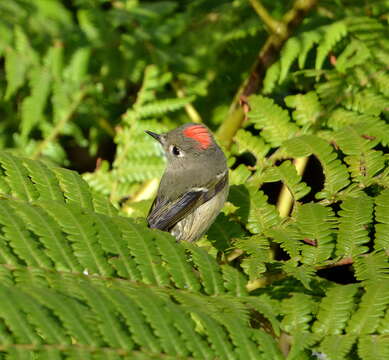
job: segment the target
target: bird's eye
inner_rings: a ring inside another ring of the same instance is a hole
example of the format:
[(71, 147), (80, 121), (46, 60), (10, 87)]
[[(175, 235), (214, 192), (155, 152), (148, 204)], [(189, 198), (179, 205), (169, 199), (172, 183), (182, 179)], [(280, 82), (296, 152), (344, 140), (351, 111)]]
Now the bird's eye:
[(175, 156), (180, 157), (178, 156), (182, 156), (182, 153), (178, 147), (174, 145), (172, 145), (170, 151), (171, 149), (171, 153)]

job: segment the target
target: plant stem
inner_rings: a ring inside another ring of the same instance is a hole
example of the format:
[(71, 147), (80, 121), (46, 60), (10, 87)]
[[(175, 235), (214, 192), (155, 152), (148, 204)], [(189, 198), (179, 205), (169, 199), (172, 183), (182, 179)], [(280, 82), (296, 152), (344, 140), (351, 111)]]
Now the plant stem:
[(234, 135), (243, 124), (245, 119), (244, 113), (240, 107), (239, 102), (242, 97), (247, 97), (256, 92), (262, 87), (263, 79), (267, 69), (275, 62), (284, 43), (292, 34), (294, 30), (303, 20), (308, 12), (317, 4), (318, 0), (295, 0), (293, 7), (283, 16), (282, 21), (278, 23), (280, 27), (277, 31), (269, 36), (261, 49), (249, 75), (245, 82), (241, 85), (234, 98), (227, 117), (219, 128), (217, 134), (220, 141), (228, 150), (231, 146)]
[(283, 26), (283, 24), (274, 19), (268, 12), (266, 8), (263, 5), (260, 0), (249, 0), (252, 6), (258, 15), (265, 25), (269, 28), (272, 33), (276, 33), (280, 31), (280, 30)]
[[(284, 184), (280, 192), (277, 203), (277, 208), (281, 217), (283, 218), (288, 216), (291, 210), (293, 203), (293, 198), (287, 186)], [(294, 160), (294, 164), (296, 168), (298, 175), (302, 176), (306, 167), (308, 161), (308, 157), (301, 157), (303, 158), (298, 158)]]

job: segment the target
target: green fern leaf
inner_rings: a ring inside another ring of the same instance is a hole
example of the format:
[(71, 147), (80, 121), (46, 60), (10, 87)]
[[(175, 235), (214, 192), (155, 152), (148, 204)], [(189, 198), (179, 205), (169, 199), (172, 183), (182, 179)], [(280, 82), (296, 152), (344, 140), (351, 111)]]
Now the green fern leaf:
[(246, 226), (248, 230), (255, 234), (261, 233), (266, 229), (276, 226), (281, 221), (275, 207), (267, 202), (267, 198), (262, 191), (257, 191), (256, 187), (250, 187), (242, 185), (231, 186), (230, 189), (229, 201), (240, 208), (235, 213)]
[[(170, 354), (184, 356), (188, 356), (188, 351), (183, 340), (179, 335), (178, 330), (175, 328), (173, 314), (169, 312), (162, 297), (157, 295), (147, 288), (136, 288), (126, 292), (136, 303), (142, 310), (143, 313), (156, 334), (159, 338), (159, 340), (164, 351)], [(161, 309), (165, 309), (162, 313)]]
[(297, 174), (296, 167), (289, 161), (285, 161), (279, 166), (270, 168), (264, 171), (262, 180), (265, 182), (270, 182), (281, 181), (287, 186), (293, 197), (295, 201), (300, 199), (309, 193), (310, 189), (305, 183), (301, 182), (301, 176)]
[(0, 284), (0, 300), (2, 304), (0, 308), (0, 316), (4, 319), (7, 326), (11, 330), (14, 335), (16, 341), (22, 343), (38, 344), (43, 343), (41, 339), (34, 331), (33, 326), (29, 322), (27, 318), (27, 314), (19, 307), (19, 299), (18, 295), (21, 296), (16, 291)]
[(294, 157), (299, 157), (308, 156), (312, 154), (318, 158), (323, 168), (325, 179), (324, 189), (315, 196), (320, 199), (325, 198), (331, 199), (339, 191), (349, 184), (348, 174), (345, 166), (338, 160), (330, 145), (320, 138), (312, 135), (304, 135), (306, 136), (296, 137), (287, 141), (283, 144), (288, 154)]
[(99, 291), (96, 287), (90, 285), (85, 281), (79, 284), (79, 291), (81, 292), (83, 297), (95, 314), (96, 321), (99, 331), (106, 342), (113, 348), (122, 348), (130, 351), (134, 346), (134, 344), (130, 337), (122, 328), (122, 326), (115, 314), (115, 309), (109, 299), (105, 297), (103, 293)]
[(123, 292), (116, 289), (109, 289), (102, 286), (101, 290), (105, 295), (115, 306), (117, 310), (124, 319), (126, 324), (131, 331), (132, 339), (140, 346), (151, 352), (158, 353), (162, 352), (161, 345), (150, 327), (140, 309), (134, 301), (130, 297), (125, 295)]
[(358, 354), (362, 359), (367, 360), (385, 359), (389, 357), (389, 341), (387, 336), (360, 336), (358, 344)]
[(250, 170), (243, 164), (239, 164), (239, 166), (229, 172), (229, 181), (230, 185), (238, 185), (245, 184), (251, 174)]
[(88, 320), (90, 323), (90, 312), (87, 307), (75, 299), (59, 293), (51, 289), (45, 288), (30, 287), (23, 288), (24, 292), (52, 311), (61, 321), (63, 325), (66, 329), (78, 343), (96, 347), (102, 345), (102, 341), (98, 337), (91, 323), (88, 324)]
[(165, 113), (175, 111), (182, 108), (186, 105), (194, 100), (194, 97), (186, 97), (184, 98), (177, 98), (161, 100), (149, 103), (143, 106), (137, 110), (137, 113), (140, 118), (149, 118), (153, 116), (157, 116)]
[(315, 242), (315, 246), (303, 244), (302, 249), (302, 261), (307, 264), (313, 265), (322, 262), (330, 257), (334, 248), (334, 245), (332, 233), (335, 225), (334, 220), (335, 220), (334, 215), (331, 209), (314, 203), (310, 203), (308, 204), (303, 204), (297, 208), (296, 223), (301, 235), (301, 239), (308, 239)]
[(384, 189), (375, 199), (375, 215), (377, 223), (375, 226), (375, 233), (376, 231), (374, 248), (378, 250), (384, 249), (385, 250), (389, 249), (389, 189)]
[(284, 101), (288, 107), (297, 109), (292, 113), (293, 118), (299, 126), (304, 126), (314, 124), (316, 123), (318, 119), (323, 113), (323, 109), (318, 98), (317, 94), (313, 91), (304, 94), (292, 95), (285, 97)]
[(206, 342), (199, 335), (194, 329), (194, 325), (193, 320), (188, 317), (188, 315), (183, 313), (180, 308), (169, 303), (168, 305), (168, 309), (174, 317), (175, 325), (180, 331), (186, 342), (187, 347), (193, 354), (195, 358), (200, 359), (208, 359), (214, 357), (215, 355)]
[(97, 242), (95, 229), (92, 216), (80, 207), (73, 204), (67, 204), (67, 206), (54, 202), (45, 201), (39, 203), (56, 221), (60, 225), (68, 240), (72, 245), (73, 250), (79, 261), (89, 274), (101, 274), (109, 277), (113, 271), (112, 267), (106, 261), (101, 245)]
[(299, 293), (295, 293), (290, 298), (282, 300), (282, 308), (281, 312), (285, 315), (281, 323), (281, 328), (285, 331), (289, 333), (304, 331), (308, 331), (309, 327), (309, 323), (312, 318), (312, 314), (315, 309), (315, 306), (311, 297), (305, 294)]
[(356, 197), (348, 197), (342, 202), (341, 207), (339, 223), (339, 230), (337, 240), (336, 252), (337, 256), (352, 256), (359, 255), (368, 251), (367, 246), (362, 246), (370, 241), (366, 227), (370, 223), (372, 219), (373, 203), (373, 199), (364, 193), (363, 192), (359, 192)]
[(166, 264), (166, 266), (173, 281), (176, 287), (196, 292), (200, 290), (201, 286), (187, 261), (187, 258), (183, 247), (176, 245), (176, 240), (169, 234), (162, 232), (158, 232), (155, 239), (158, 250)]
[(348, 335), (350, 334), (344, 335), (339, 334), (337, 335), (329, 335), (325, 337), (321, 343), (319, 348), (321, 352), (331, 360), (342, 360), (347, 358), (346, 355), (350, 352), (351, 348), (355, 342), (357, 336), (353, 335)]
[(23, 219), (25, 226), (37, 236), (39, 240), (45, 247), (45, 253), (48, 255), (55, 265), (56, 269), (60, 271), (68, 271), (81, 272), (82, 270), (80, 264), (74, 255), (70, 246), (62, 232), (53, 218), (48, 215), (43, 209), (37, 206), (33, 206), (20, 202), (12, 202), (10, 204), (20, 218)]
[(317, 53), (315, 65), (315, 69), (318, 70), (322, 68), (325, 58), (329, 52), (335, 45), (338, 42), (347, 35), (348, 30), (346, 24), (342, 21), (338, 21), (340, 22), (335, 22), (330, 25), (325, 26), (321, 29), (323, 38), (319, 45), (317, 49)]
[(290, 225), (267, 230), (266, 231), (266, 235), (272, 239), (277, 243), (279, 243), (282, 249), (287, 252), (292, 259), (300, 258), (300, 254), (302, 246), (301, 240), (301, 236), (299, 230), (295, 224), (290, 224)]
[[(11, 202), (6, 200), (0, 200), (0, 223), (2, 226), (2, 232), (5, 236), (1, 239), (6, 241), (20, 259), (28, 265), (37, 267), (50, 268), (52, 267), (52, 262), (46, 254), (39, 249), (41, 245), (33, 236), (31, 232), (27, 230), (21, 219), (17, 215), (10, 205)], [(7, 247), (5, 243), (3, 247)]]
[(249, 100), (251, 109), (249, 115), (250, 123), (254, 124), (255, 128), (261, 130), (261, 135), (272, 147), (278, 147), (281, 143), (290, 138), (297, 133), (298, 127), (291, 122), (287, 111), (276, 105), (272, 99), (258, 95), (256, 96), (251, 96)]
[(126, 241), (122, 237), (120, 230), (114, 220), (102, 214), (92, 214), (94, 223), (96, 227), (98, 240), (105, 252), (113, 255), (108, 261), (116, 270), (119, 276), (136, 281), (141, 279), (140, 274), (132, 257), (131, 258), (130, 250)]
[(360, 41), (354, 38), (347, 46), (343, 51), (337, 58), (335, 66), (338, 71), (342, 73), (345, 73), (347, 69), (353, 68), (358, 65), (361, 65), (371, 57), (371, 53), (369, 49), (364, 42)]
[(43, 162), (35, 161), (28, 159), (24, 159), (23, 162), (28, 171), (29, 176), (33, 182), (36, 188), (39, 193), (39, 200), (51, 200), (58, 201), (64, 203), (65, 199), (63, 193), (61, 189), (58, 181), (55, 175)]
[(119, 218), (115, 218), (115, 222), (119, 224), (122, 235), (130, 250), (133, 258), (137, 265), (137, 268), (141, 274), (141, 278), (144, 283), (165, 286), (169, 285), (170, 281), (167, 273), (164, 268), (163, 262), (161, 257), (157, 250), (156, 244), (154, 238), (154, 231), (142, 228), (142, 227), (134, 223), (129, 219)]
[(92, 196), (87, 183), (75, 172), (73, 171), (61, 168), (53, 167), (52, 169), (56, 175), (59, 181), (67, 203), (73, 205), (80, 206), (87, 209), (93, 210), (93, 201)]
[(278, 82), (281, 83), (285, 80), (293, 63), (298, 57), (300, 53), (301, 49), (301, 44), (298, 38), (292, 37), (286, 42), (281, 51), (279, 65), (280, 63), (280, 71), (279, 78)]
[(379, 324), (381, 316), (383, 316), (384, 311), (389, 303), (389, 282), (376, 282), (374, 283), (370, 283), (366, 288), (365, 292), (362, 297), (358, 309), (353, 314), (348, 323), (346, 331), (352, 334), (357, 334), (361, 335), (366, 334), (370, 334), (375, 332)]
[(242, 129), (239, 129), (234, 138), (234, 139), (237, 144), (239, 149), (239, 153), (244, 153), (242, 152), (248, 151), (254, 155), (257, 160), (262, 160), (268, 152), (270, 150), (270, 146), (264, 143), (262, 139), (253, 135), (249, 132)]
[[(327, 290), (325, 298), (320, 303), (317, 319), (314, 323), (312, 329), (316, 333), (325, 338), (329, 335), (340, 335), (342, 332), (354, 308), (354, 297), (358, 289), (358, 287), (354, 284), (348, 284), (350, 285), (338, 286), (334, 286)], [(326, 345), (321, 346), (329, 347), (330, 343), (326, 343)], [(327, 352), (323, 349), (325, 353)]]
[(223, 278), (225, 283), (225, 287), (228, 291), (228, 293), (237, 297), (240, 297), (248, 295), (248, 292), (246, 288), (247, 280), (243, 274), (236, 269), (230, 266), (222, 266)]
[(234, 243), (235, 247), (244, 251), (248, 253), (251, 256), (244, 258), (241, 265), (248, 277), (252, 280), (259, 278), (261, 274), (266, 271), (266, 267), (265, 262), (271, 262), (270, 245), (268, 239), (260, 235), (255, 235), (248, 238), (239, 239)]
[(376, 253), (365, 254), (364, 256), (359, 256), (355, 257), (354, 265), (355, 273), (355, 277), (360, 281), (372, 282), (379, 281), (387, 281), (389, 278), (389, 263), (387, 254), (384, 252), (380, 252)]
[(276, 335), (279, 336), (280, 332), (280, 322), (278, 318), (278, 314), (280, 313), (280, 303), (272, 298), (266, 294), (262, 294), (254, 297), (247, 297), (243, 299), (244, 302), (264, 316), (269, 320)]
[(0, 152), (0, 165), (4, 168), (6, 176), (6, 180), (11, 190), (11, 194), (16, 198), (23, 200), (27, 200), (31, 201), (37, 199), (39, 195), (32, 182), (30, 178), (27, 170), (22, 164), (19, 159), (10, 154), (5, 152)]
[(282, 264), (282, 268), (285, 273), (290, 276), (292, 276), (301, 282), (307, 289), (311, 289), (310, 284), (316, 272), (313, 266), (312, 266), (305, 264), (298, 266), (297, 265), (295, 260), (292, 260), (285, 262)]
[(194, 264), (197, 268), (199, 272), (205, 292), (210, 295), (216, 295), (223, 294), (225, 291), (223, 284), (223, 279), (218, 266), (215, 260), (203, 249), (190, 243), (186, 243), (182, 245), (190, 252), (192, 256), (192, 260)]

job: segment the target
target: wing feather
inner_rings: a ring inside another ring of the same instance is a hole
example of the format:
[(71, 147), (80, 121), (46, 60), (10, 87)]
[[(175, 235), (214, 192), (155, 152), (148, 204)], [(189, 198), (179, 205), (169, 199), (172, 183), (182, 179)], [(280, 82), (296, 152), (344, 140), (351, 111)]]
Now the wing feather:
[(203, 188), (197, 188), (183, 194), (175, 200), (163, 199), (157, 197), (154, 201), (147, 219), (150, 228), (156, 228), (165, 231), (169, 231), (178, 222), (193, 210), (212, 198), (226, 186), (228, 179), (228, 172), (226, 171), (224, 175), (212, 180)]

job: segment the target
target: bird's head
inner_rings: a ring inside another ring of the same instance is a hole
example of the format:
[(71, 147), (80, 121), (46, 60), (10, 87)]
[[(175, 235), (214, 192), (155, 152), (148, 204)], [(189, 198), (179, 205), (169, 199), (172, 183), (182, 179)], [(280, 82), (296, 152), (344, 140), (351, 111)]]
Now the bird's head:
[(211, 133), (207, 127), (200, 124), (190, 123), (181, 126), (169, 132), (162, 134), (157, 134), (150, 131), (145, 132), (156, 139), (162, 146), (165, 152), (169, 164), (180, 165), (180, 164), (197, 163), (204, 163), (204, 159), (215, 154), (215, 152), (221, 151), (216, 144), (214, 139)]

